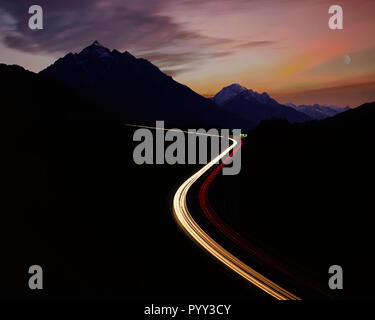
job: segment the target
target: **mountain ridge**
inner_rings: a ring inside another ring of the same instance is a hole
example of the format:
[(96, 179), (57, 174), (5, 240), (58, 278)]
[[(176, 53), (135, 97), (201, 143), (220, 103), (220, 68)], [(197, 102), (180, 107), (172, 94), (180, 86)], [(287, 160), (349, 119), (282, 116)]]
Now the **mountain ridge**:
[(109, 102), (117, 107), (113, 109), (121, 118), (138, 123), (151, 123), (157, 120), (164, 120), (167, 124), (183, 126), (190, 125), (231, 128), (251, 129), (255, 127), (255, 123), (247, 119), (243, 119), (225, 110), (219, 109), (214, 102), (201, 96), (186, 86), (177, 82), (146, 59), (137, 58), (126, 51), (122, 53), (116, 50), (110, 50), (102, 46), (100, 42), (96, 41), (78, 53), (69, 53), (39, 73), (41, 76), (48, 77), (83, 91), (87, 94), (100, 98), (104, 103)]
[(285, 119), (292, 123), (299, 122), (304, 122), (312, 120), (311, 117), (290, 107), (280, 104), (274, 99), (269, 96), (266, 92), (260, 93), (257, 92), (235, 83), (224, 88), (215, 95), (213, 99), (219, 106), (225, 110), (228, 110), (245, 118), (259, 123), (264, 120), (279, 119)]
[(342, 107), (330, 105), (321, 105), (317, 104), (311, 105), (296, 105), (292, 103), (287, 103), (283, 105), (285, 105), (291, 107), (296, 110), (300, 112), (304, 113), (311, 117), (315, 120), (322, 120), (327, 118), (332, 117), (340, 113), (345, 112), (351, 109), (349, 106), (345, 107)]

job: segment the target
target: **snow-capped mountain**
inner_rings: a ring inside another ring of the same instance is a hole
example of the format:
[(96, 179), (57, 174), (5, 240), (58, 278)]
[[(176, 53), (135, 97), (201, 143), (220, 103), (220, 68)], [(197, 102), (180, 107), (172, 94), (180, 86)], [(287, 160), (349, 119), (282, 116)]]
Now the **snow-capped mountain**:
[(262, 93), (257, 92), (242, 86), (239, 84), (233, 84), (224, 88), (212, 98), (214, 102), (224, 109), (232, 112), (244, 118), (258, 123), (263, 120), (280, 119), (287, 119), (290, 123), (299, 122), (303, 122), (312, 120), (309, 116), (290, 107), (282, 105), (268, 95), (266, 92)]
[(311, 105), (301, 105), (297, 106), (292, 103), (288, 103), (284, 105), (291, 107), (296, 110), (304, 113), (312, 118), (316, 120), (323, 120), (323, 119), (331, 117), (343, 112), (347, 111), (351, 109), (349, 106), (345, 107), (334, 106), (330, 105), (321, 105), (317, 104)]
[(239, 95), (242, 95), (246, 99), (250, 101), (255, 101), (260, 104), (277, 103), (275, 100), (270, 98), (266, 92), (260, 94), (255, 91), (248, 89), (244, 87), (239, 84), (233, 84), (222, 89), (219, 93), (215, 95), (214, 100), (218, 105), (222, 106), (229, 102), (233, 99)]
[(229, 128), (253, 128), (256, 124), (237, 116), (228, 111), (218, 108), (214, 102), (197, 94), (189, 88), (175, 81), (150, 62), (144, 59), (135, 57), (126, 51), (122, 53), (116, 50), (110, 50), (96, 41), (79, 53), (70, 53), (59, 59), (52, 65), (39, 73), (44, 76), (73, 87), (99, 101), (108, 108), (114, 108), (114, 112), (126, 121), (138, 123), (153, 123), (157, 120), (162, 120), (171, 125), (190, 125), (211, 126)]
[(242, 92), (247, 91), (247, 88), (244, 87), (239, 84), (233, 84), (224, 88), (218, 93), (214, 96), (213, 100), (220, 106), (224, 105), (232, 99)]

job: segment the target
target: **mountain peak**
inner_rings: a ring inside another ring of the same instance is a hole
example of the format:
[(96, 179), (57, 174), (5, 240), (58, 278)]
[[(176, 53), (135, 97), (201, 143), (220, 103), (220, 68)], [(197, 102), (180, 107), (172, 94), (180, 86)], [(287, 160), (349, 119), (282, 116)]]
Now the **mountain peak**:
[(99, 41), (95, 40), (92, 44), (82, 50), (82, 52), (93, 51), (106, 51), (110, 52), (110, 50), (101, 44)]
[(223, 88), (220, 92), (215, 95), (213, 99), (219, 106), (222, 106), (243, 92), (247, 91), (249, 90), (245, 87), (244, 87), (237, 83), (233, 83), (233, 84)]
[(271, 103), (273, 104), (277, 102), (274, 100), (265, 92), (261, 94), (251, 89), (247, 89), (247, 88), (237, 83), (232, 84), (223, 88), (219, 93), (215, 95), (213, 99), (218, 105), (222, 106), (239, 96), (240, 96), (247, 100), (261, 104), (267, 104)]
[(104, 60), (110, 59), (112, 55), (110, 50), (102, 45), (97, 41), (94, 41), (91, 45), (83, 49), (78, 55), (82, 58), (86, 60), (101, 60), (106, 59)]
[(305, 114), (294, 109), (281, 105), (275, 100), (269, 96), (266, 92), (260, 93), (254, 90), (246, 88), (237, 83), (232, 84), (223, 88), (220, 92), (215, 95), (213, 99), (219, 106), (243, 118), (248, 119), (256, 123), (258, 123), (263, 120), (280, 119), (287, 119), (290, 123), (308, 121), (312, 119)]
[(228, 89), (241, 91), (248, 90), (247, 88), (243, 86), (238, 83), (234, 83), (230, 85), (224, 88), (224, 89)]
[(108, 49), (99, 42), (100, 41), (95, 40), (90, 46), (87, 47), (90, 48), (100, 48), (110, 50)]

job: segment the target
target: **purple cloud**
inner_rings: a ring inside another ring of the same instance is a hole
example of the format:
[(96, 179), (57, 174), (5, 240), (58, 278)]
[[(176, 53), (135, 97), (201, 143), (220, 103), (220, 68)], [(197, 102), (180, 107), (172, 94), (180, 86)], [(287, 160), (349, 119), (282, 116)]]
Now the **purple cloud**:
[[(2, 33), (0, 40), (9, 48), (31, 53), (39, 53), (57, 56), (70, 52), (78, 52), (85, 46), (97, 39), (110, 48), (115, 48), (119, 50), (128, 50), (137, 55), (142, 55), (162, 68), (174, 69), (174, 74), (193, 68), (203, 61), (228, 55), (233, 52), (217, 48), (221, 45), (231, 44), (232, 40), (205, 36), (196, 31), (187, 30), (185, 26), (176, 22), (174, 18), (164, 13), (167, 5), (171, 4), (171, 0), (66, 0), (62, 1), (38, 0), (37, 4), (43, 7), (44, 15), (44, 30), (35, 31), (28, 28), (28, 8), (36, 2), (28, 0), (20, 0), (14, 1), (0, 0), (0, 17), (2, 12), (9, 18), (5, 29), (4, 22), (0, 21), (0, 29)], [(193, 6), (198, 5), (192, 2), (181, 0), (177, 2)], [(244, 0), (235, 0), (241, 2)]]

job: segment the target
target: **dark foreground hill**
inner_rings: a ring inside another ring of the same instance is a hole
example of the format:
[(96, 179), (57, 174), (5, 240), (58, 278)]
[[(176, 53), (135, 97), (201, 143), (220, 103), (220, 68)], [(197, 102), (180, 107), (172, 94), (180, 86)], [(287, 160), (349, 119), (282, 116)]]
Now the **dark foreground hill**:
[[(106, 113), (103, 108), (70, 88), (26, 71), (19, 67), (0, 65), (0, 85), (2, 92), (1, 118), (5, 134), (2, 180), (6, 190), (1, 212), (2, 274), (6, 275), (0, 290), (0, 297), (82, 297), (139, 299), (203, 297), (255, 299), (264, 295), (230, 273), (197, 248), (181, 233), (171, 217), (169, 203), (170, 191), (197, 168), (184, 166), (135, 166), (131, 157), (135, 146), (132, 140), (133, 129), (123, 127), (123, 120)], [(329, 265), (338, 264), (344, 268), (344, 291), (335, 293), (339, 297), (373, 297), (374, 278), (361, 275), (375, 267), (373, 248), (374, 244), (372, 219), (374, 168), (374, 102), (323, 121), (291, 125), (285, 121), (264, 121), (258, 129), (249, 135), (243, 147), (242, 174), (234, 177), (219, 177), (213, 186), (211, 201), (214, 207), (229, 223), (252, 241), (316, 280), (326, 287)], [(28, 268), (36, 263), (44, 267), (45, 274), (45, 291), (33, 294), (27, 289)]]
[[(375, 279), (370, 276), (363, 276), (365, 270), (372, 270), (375, 266), (373, 251), (375, 243), (373, 228), (373, 183), (375, 179), (375, 154), (373, 148), (375, 137), (375, 103), (369, 103), (329, 119), (303, 124), (290, 125), (287, 121), (273, 121), (263, 122), (245, 141), (242, 157), (242, 171), (239, 177), (220, 177), (212, 192), (217, 192), (214, 205), (231, 225), (239, 230), (254, 243), (264, 248), (274, 257), (278, 257), (292, 266), (292, 270), (300, 270), (319, 283), (321, 287), (338, 298), (374, 298)], [(333, 292), (328, 289), (328, 267), (335, 264), (342, 265), (344, 272), (344, 290)], [(228, 185), (236, 186), (228, 200), (230, 188), (224, 189)], [(226, 189), (226, 198), (220, 191)]]
[[(2, 257), (0, 272), (5, 276), (0, 287), (0, 297), (36, 298), (114, 298), (132, 301), (139, 299), (154, 301), (165, 298), (176, 299), (207, 297), (214, 298), (261, 298), (265, 296), (231, 274), (201, 251), (179, 229), (173, 220), (169, 205), (170, 191), (196, 168), (185, 166), (135, 166), (132, 155), (135, 145), (132, 140), (133, 128), (124, 127), (123, 122), (103, 112), (102, 106), (84, 98), (68, 87), (26, 71), (19, 67), (0, 65), (1, 109), (1, 120), (5, 133), (2, 148), (2, 183), (5, 190), (1, 204), (0, 231), (0, 245)], [(42, 266), (44, 273), (44, 290), (32, 293), (28, 287), (29, 267), (36, 264)]]

